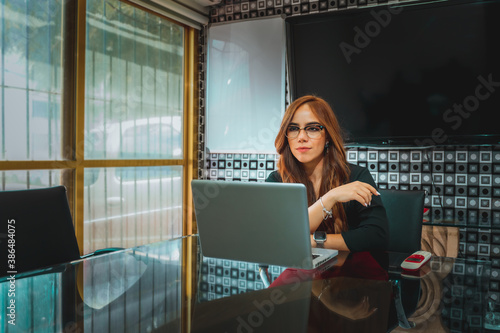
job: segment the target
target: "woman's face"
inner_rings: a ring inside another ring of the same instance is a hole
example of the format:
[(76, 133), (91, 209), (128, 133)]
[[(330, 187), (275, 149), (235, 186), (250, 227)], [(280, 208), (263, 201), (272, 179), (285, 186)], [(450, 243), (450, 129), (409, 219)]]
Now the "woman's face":
[[(315, 167), (323, 159), (326, 140), (325, 130), (322, 129), (318, 138), (311, 139), (307, 134), (305, 130), (300, 130), (298, 136), (293, 139), (287, 138), (291, 151), (295, 158), (307, 168), (308, 166)], [(309, 126), (322, 125), (313, 113), (308, 104), (304, 104), (297, 109), (290, 123), (288, 128), (293, 127), (303, 128)]]

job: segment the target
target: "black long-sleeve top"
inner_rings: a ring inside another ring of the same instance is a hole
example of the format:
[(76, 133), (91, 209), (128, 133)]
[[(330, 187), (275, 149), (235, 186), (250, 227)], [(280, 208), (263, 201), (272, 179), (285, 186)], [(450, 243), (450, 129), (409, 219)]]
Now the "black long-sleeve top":
[[(340, 233), (350, 251), (363, 251), (386, 250), (389, 242), (389, 238), (388, 221), (385, 209), (379, 196), (373, 195), (371, 204), (367, 207), (354, 200), (344, 203), (343, 204), (347, 219), (348, 230)], [(350, 180), (346, 183), (357, 181), (365, 182), (377, 188), (373, 178), (367, 168), (362, 167), (353, 164), (349, 164), (350, 170)], [(278, 172), (274, 171), (267, 177), (266, 182), (283, 182)], [(326, 230), (326, 226), (323, 221), (317, 230)]]

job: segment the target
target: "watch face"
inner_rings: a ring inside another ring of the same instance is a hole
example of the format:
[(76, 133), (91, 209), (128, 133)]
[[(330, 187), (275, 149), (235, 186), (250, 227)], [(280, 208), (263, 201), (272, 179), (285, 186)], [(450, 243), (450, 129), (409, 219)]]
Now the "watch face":
[(325, 231), (315, 231), (313, 236), (314, 240), (319, 241), (326, 241), (327, 235)]

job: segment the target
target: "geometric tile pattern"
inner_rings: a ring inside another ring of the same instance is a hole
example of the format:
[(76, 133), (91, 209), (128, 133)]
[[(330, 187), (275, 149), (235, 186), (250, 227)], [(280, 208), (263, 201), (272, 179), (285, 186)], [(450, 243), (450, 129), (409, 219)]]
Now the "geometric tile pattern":
[[(210, 14), (210, 23), (237, 21), (235, 20), (260, 18), (268, 16), (279, 15), (291, 16), (312, 14), (317, 13), (364, 7), (379, 4), (388, 5), (388, 0), (223, 0), (219, 5), (211, 7)], [(390, 4), (404, 1), (393, 1), (389, 1)]]
[[(487, 308), (488, 300), (498, 298), (498, 293), (494, 293), (488, 291), (492, 284), (499, 283), (490, 281), (491, 262), (466, 261), (462, 261), (454, 263), (450, 272), (446, 272), (446, 276), (442, 282), (442, 295), (441, 300), (442, 304), (441, 317), (444, 326), (449, 328), (451, 332), (485, 332), (484, 328), (484, 320)], [(436, 268), (440, 263), (436, 261), (430, 264), (433, 265), (433, 271), (437, 271)]]
[[(500, 146), (488, 147), (445, 147), (429, 149), (400, 149), (348, 148), (347, 153), (348, 161), (368, 168), (379, 188), (406, 189), (423, 189), (427, 192), (424, 207), (428, 209), (427, 220), (436, 223), (453, 223), (463, 225), (459, 233), (459, 258), (484, 259), (486, 265), (490, 265), (484, 274), (479, 274), (484, 267), (479, 263), (469, 265), (461, 264), (454, 265), (452, 274), (444, 281), (442, 314), (443, 324), (450, 328), (450, 332), (483, 332), (484, 307), (489, 299), (500, 300), (500, 225)], [(209, 263), (202, 265), (202, 276), (200, 300), (208, 300), (246, 291), (262, 289), (258, 268), (251, 264), (236, 263), (227, 260), (209, 259)], [(200, 171), (200, 178), (231, 181), (262, 181), (276, 168), (277, 154), (226, 154), (208, 153)], [(283, 270), (278, 267), (270, 267), (269, 272), (273, 281)], [(237, 282), (226, 277), (239, 276)]]
[(405, 189), (422, 189), (426, 191), (425, 207), (429, 209), (427, 218), (433, 223), (450, 223), (478, 227), (500, 227), (500, 146), (486, 147), (469, 146), (465, 147), (441, 147), (425, 149), (387, 150), (364, 148), (348, 149), (348, 161), (368, 168), (379, 188)]
[(276, 163), (279, 155), (275, 154), (223, 154), (209, 153), (205, 162), (205, 168), (203, 174), (205, 179), (235, 181), (264, 181), (270, 173), (276, 169)]
[[(425, 202), (426, 218), (429, 222), (460, 224), (458, 257), (488, 260), (491, 264), (488, 285), (487, 299), (500, 300), (500, 146), (486, 147), (465, 146), (428, 149), (394, 149), (348, 148), (348, 161), (368, 168), (379, 187), (401, 189), (424, 189), (427, 193)], [(198, 178), (234, 181), (264, 181), (268, 174), (276, 168), (277, 154), (229, 154), (209, 153), (204, 141), (205, 121), (204, 85), (206, 81), (206, 28), (200, 32), (199, 78), (200, 90), (198, 154)], [(451, 332), (483, 332), (481, 328), (483, 317), (480, 313), (486, 301), (484, 289), (477, 290), (477, 285), (484, 287), (484, 281), (476, 281), (466, 272), (481, 269), (480, 265), (472, 268), (457, 264), (448, 279), (452, 279), (443, 291), (442, 319)], [(201, 274), (199, 301), (209, 300), (229, 295), (264, 288), (256, 266), (249, 263), (237, 263), (226, 260), (206, 258), (200, 268)], [(281, 273), (282, 268), (270, 266), (269, 271), (272, 281)], [(228, 276), (238, 276), (237, 282), (232, 278), (228, 279)]]
[(201, 172), (204, 168), (205, 158), (204, 153), (205, 155), (205, 119), (206, 115), (205, 100), (207, 64), (207, 47), (206, 40), (208, 29), (207, 25), (200, 29), (198, 44), (199, 48), (198, 53), (198, 78), (199, 98), (198, 113), (199, 111), (198, 120), (198, 160), (198, 178), (205, 178)]
[[(485, 268), (480, 264), (455, 264), (443, 291), (444, 306), (442, 316), (445, 325), (449, 327), (451, 332), (482, 332), (483, 311), (486, 284), (489, 290), (486, 297), (500, 301), (500, 146), (479, 147), (475, 146), (399, 149), (385, 149), (357, 147), (348, 149), (348, 161), (368, 168), (380, 188), (409, 189), (424, 189), (426, 193), (425, 205), (427, 222), (459, 225), (459, 258), (486, 259), (491, 265), (487, 273), (488, 281), (477, 280), (479, 270)], [(277, 154), (222, 154), (209, 151), (204, 139), (205, 124), (206, 43), (207, 29), (206, 25), (199, 34), (199, 85), (200, 91), (198, 153), (198, 178), (231, 181), (264, 181), (268, 174), (276, 168)], [(407, 1), (360, 0), (222, 0), (221, 5), (210, 7), (210, 23), (223, 22), (277, 15), (295, 16), (362, 7), (367, 5), (384, 4)], [(258, 267), (220, 259), (206, 258), (201, 266), (202, 278), (200, 287), (203, 292), (198, 296), (206, 300), (222, 297), (233, 293), (237, 293), (264, 288), (258, 273)], [(270, 267), (269, 272), (273, 281), (282, 272), (280, 267)], [(238, 280), (228, 279), (228, 274), (232, 277), (238, 275)]]
[[(459, 257), (480, 258), (500, 257), (500, 146), (467, 146), (463, 147), (441, 147), (420, 149), (416, 147), (411, 149), (383, 149), (364, 147), (347, 148), (348, 162), (368, 168), (379, 188), (402, 189), (422, 189), (426, 191), (425, 205), (426, 211), (425, 218), (429, 223), (460, 225)], [(264, 181), (271, 172), (276, 169), (278, 154), (241, 154), (207, 153), (204, 160), (200, 160), (199, 178), (217, 180), (259, 182)]]
[[(482, 262), (466, 260), (458, 260), (454, 263), (448, 259), (438, 258), (433, 258), (430, 263), (433, 274), (440, 274), (444, 278), (440, 283), (442, 290), (425, 290), (430, 293), (425, 297), (439, 297), (439, 308), (435, 309), (439, 312), (444, 327), (448, 327), (451, 332), (484, 332), (483, 328), (486, 306), (489, 300), (498, 299), (499, 293), (491, 290), (500, 282), (490, 279), (493, 264), (489, 261)], [(257, 264), (221, 259), (201, 257), (199, 276), (200, 276), (197, 295), (197, 302), (204, 302), (265, 288), (260, 278)], [(272, 282), (285, 270), (277, 266), (269, 266), (269, 273)], [(427, 282), (426, 287), (431, 289), (439, 286)]]
[[(198, 288), (198, 301), (209, 301), (211, 300), (251, 291), (264, 289), (264, 285), (260, 278), (258, 264), (229, 260), (204, 257), (203, 256), (200, 269), (200, 280)], [(269, 278), (273, 281), (283, 272), (284, 268), (270, 265), (268, 269)]]

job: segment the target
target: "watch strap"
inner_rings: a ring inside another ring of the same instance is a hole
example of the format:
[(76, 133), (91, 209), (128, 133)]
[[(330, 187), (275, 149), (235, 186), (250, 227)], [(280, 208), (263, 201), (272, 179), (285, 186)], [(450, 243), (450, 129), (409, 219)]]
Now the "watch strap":
[(314, 239), (316, 243), (316, 247), (319, 248), (324, 248), (324, 243), (326, 240), (321, 239), (317, 239), (316, 237), (316, 233), (318, 232), (314, 232), (313, 236), (313, 240)]

